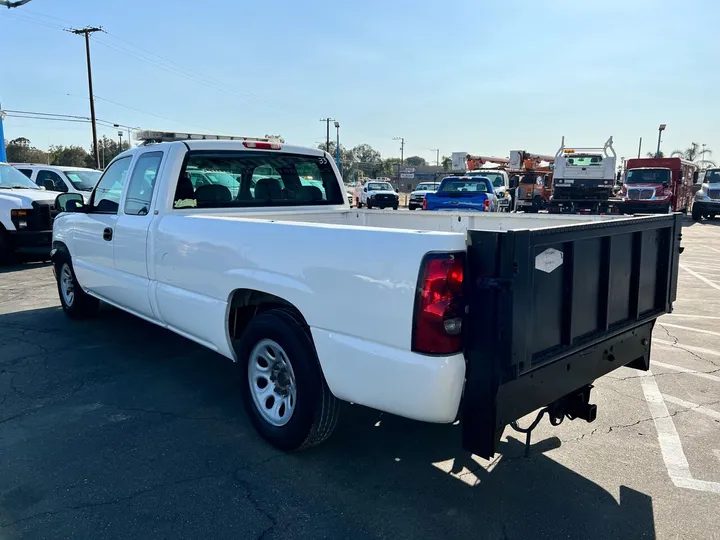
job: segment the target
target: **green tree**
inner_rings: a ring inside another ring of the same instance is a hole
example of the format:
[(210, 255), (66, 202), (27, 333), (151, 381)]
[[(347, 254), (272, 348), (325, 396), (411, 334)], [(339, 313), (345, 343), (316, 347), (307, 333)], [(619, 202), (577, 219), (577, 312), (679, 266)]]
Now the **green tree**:
[(49, 151), (50, 157), (50, 163), (54, 165), (80, 167), (86, 167), (90, 156), (86, 150), (80, 146), (70, 145), (72, 146), (55, 145), (51, 146)]
[(423, 166), (427, 165), (427, 161), (423, 158), (419, 156), (412, 156), (407, 158), (406, 157), (405, 162), (410, 166)]
[(646, 156), (649, 158), (657, 158), (655, 157), (663, 158), (665, 157), (664, 152), (661, 151), (657, 156), (656, 153), (652, 152), (647, 152)]
[(8, 162), (15, 163), (48, 163), (48, 155), (47, 153), (32, 146), (30, 140), (24, 137), (20, 137), (6, 142), (6, 150)]
[(452, 163), (452, 159), (448, 156), (443, 156), (441, 160), (441, 165), (444, 171), (446, 171), (450, 170)]
[(270, 138), (279, 140), (280, 143), (285, 143), (285, 139), (280, 135), (265, 134), (264, 138)]
[[(122, 152), (130, 148), (130, 143), (124, 140), (121, 147), (120, 141), (116, 141), (104, 135), (98, 142), (98, 146), (101, 168), (105, 168), (114, 158)], [(87, 167), (95, 168), (94, 158), (92, 155), (92, 148), (91, 146), (88, 156), (89, 159)]]

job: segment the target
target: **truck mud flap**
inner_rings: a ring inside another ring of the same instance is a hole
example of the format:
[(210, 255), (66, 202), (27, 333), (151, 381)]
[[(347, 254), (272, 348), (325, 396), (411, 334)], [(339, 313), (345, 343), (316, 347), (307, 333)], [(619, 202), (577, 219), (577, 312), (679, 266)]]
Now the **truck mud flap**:
[(649, 368), (652, 331), (656, 318), (671, 311), (676, 295), (682, 221), (680, 214), (612, 219), (559, 227), (501, 232), (468, 231), (468, 313), (464, 327), (465, 353), (467, 365), (466, 383), (461, 412), (464, 448), (484, 458), (492, 457), (505, 426), (533, 411), (551, 404), (590, 385), (594, 380), (622, 366), (645, 370)]

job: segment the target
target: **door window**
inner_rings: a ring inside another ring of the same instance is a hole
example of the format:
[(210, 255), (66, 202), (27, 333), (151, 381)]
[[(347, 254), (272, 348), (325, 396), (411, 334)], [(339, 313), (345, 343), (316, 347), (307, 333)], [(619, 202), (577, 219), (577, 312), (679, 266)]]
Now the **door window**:
[(124, 213), (128, 215), (147, 215), (149, 211), (151, 203), (158, 170), (163, 156), (163, 152), (158, 151), (154, 152), (147, 152), (139, 156), (133, 169), (127, 192), (124, 209)]
[(19, 171), (24, 174), (27, 178), (31, 178), (32, 176), (32, 172), (34, 172), (30, 169), (24, 169), (18, 168)]
[(99, 213), (117, 214), (119, 208), (119, 204), (131, 161), (131, 156), (126, 156), (115, 161), (110, 164), (99, 181), (94, 191), (90, 205), (92, 211)]
[(67, 187), (60, 176), (56, 173), (52, 171), (46, 170), (40, 170), (38, 173), (35, 181), (37, 185), (41, 186), (45, 186), (45, 180), (50, 180), (54, 186), (52, 190), (62, 192), (67, 192), (68, 188)]

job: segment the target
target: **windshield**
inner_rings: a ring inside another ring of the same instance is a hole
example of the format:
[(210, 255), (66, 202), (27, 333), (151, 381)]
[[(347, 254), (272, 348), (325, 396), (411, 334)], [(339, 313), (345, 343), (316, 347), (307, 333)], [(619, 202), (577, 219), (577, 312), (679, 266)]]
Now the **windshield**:
[(625, 182), (627, 184), (659, 184), (670, 181), (670, 170), (666, 169), (638, 169), (634, 170), (628, 170)]
[(391, 191), (393, 190), (389, 183), (369, 183), (368, 186), (368, 190), (371, 191), (379, 191), (384, 190)]
[(589, 154), (587, 155), (573, 154), (570, 155), (566, 155), (566, 162), (568, 165), (581, 166), (597, 166), (602, 165), (602, 155), (593, 155)]
[(439, 184), (418, 184), (417, 188), (416, 186), (416, 191), (436, 191), (439, 186)]
[(101, 175), (100, 171), (88, 171), (74, 170), (72, 171), (65, 171), (65, 174), (75, 188), (80, 191), (92, 191)]
[(720, 183), (720, 169), (710, 169), (705, 172), (704, 182), (713, 184)]
[(446, 192), (479, 192), (486, 193), (489, 191), (488, 186), (489, 180), (485, 181), (485, 177), (474, 179), (462, 179), (458, 178), (452, 179), (447, 179), (442, 182), (441, 187), (439, 191)]
[(0, 164), (0, 189), (30, 189), (39, 190), (40, 188), (30, 180), (22, 173), (10, 165), (4, 164)]

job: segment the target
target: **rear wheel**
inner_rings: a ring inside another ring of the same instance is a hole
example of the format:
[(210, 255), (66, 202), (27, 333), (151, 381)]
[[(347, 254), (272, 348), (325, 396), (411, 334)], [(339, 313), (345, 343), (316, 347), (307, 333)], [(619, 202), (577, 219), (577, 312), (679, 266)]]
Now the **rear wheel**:
[(366, 206), (367, 206), (367, 209), (371, 209), (374, 207), (368, 202)]
[(363, 206), (362, 201), (361, 203), (360, 199), (357, 199), (356, 201), (356, 205), (358, 209), (361, 209)]
[(235, 344), (240, 371), (241, 389), (244, 405), (254, 427), (265, 440), (280, 450), (291, 451), (303, 449), (320, 443), (330, 436), (338, 420), (339, 402), (330, 391), (324, 379), (309, 331), (298, 314), (287, 309), (279, 308), (269, 310), (253, 318), (240, 338)]
[(414, 206), (410, 206), (407, 208), (411, 211), (413, 211), (417, 208)]
[(399, 206), (398, 204), (397, 204), (393, 206), (393, 210), (398, 210)]
[(99, 300), (85, 293), (78, 282), (73, 269), (70, 257), (66, 255), (60, 255), (55, 263), (55, 271), (59, 296), (63, 310), (71, 318), (79, 319), (92, 317), (98, 313), (100, 304)]

